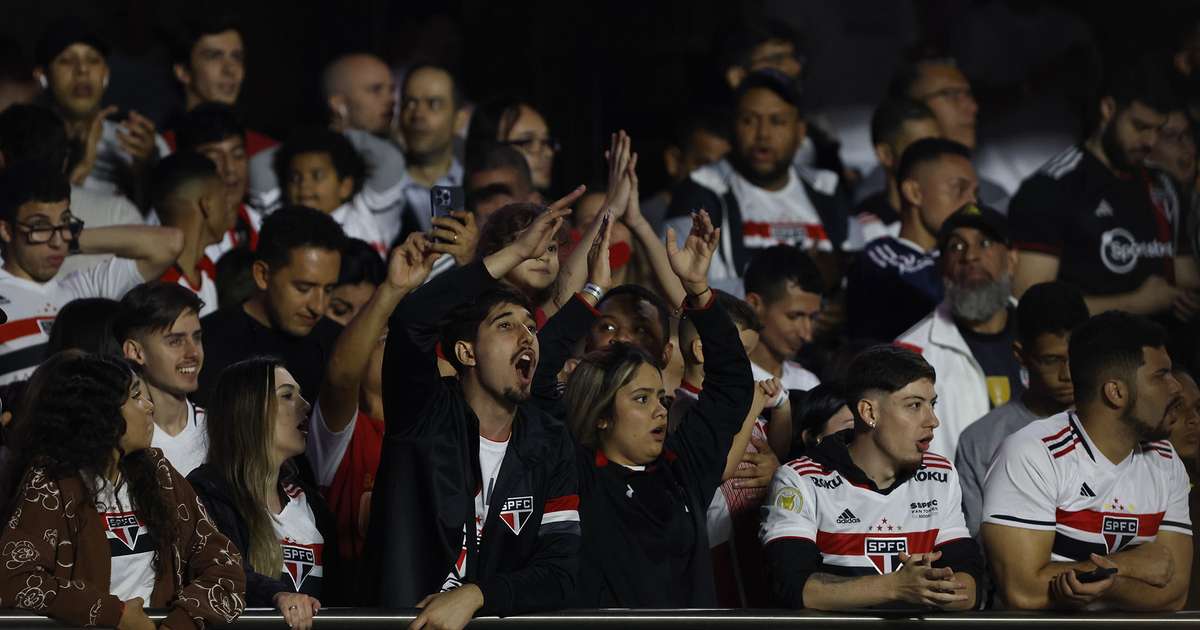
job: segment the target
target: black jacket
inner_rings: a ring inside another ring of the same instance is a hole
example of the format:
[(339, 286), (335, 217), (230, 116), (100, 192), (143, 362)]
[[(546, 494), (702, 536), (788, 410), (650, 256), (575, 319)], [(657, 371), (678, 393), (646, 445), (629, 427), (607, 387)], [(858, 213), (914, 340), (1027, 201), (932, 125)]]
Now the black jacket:
[[(234, 502), (232, 488), (215, 467), (205, 463), (193, 471), (186, 477), (220, 531), (233, 542), (242, 553), (246, 579), (247, 605), (251, 607), (274, 607), (273, 596), (280, 592), (292, 592), (296, 590), (279, 579), (279, 573), (269, 576), (255, 572), (249, 562), (249, 537), (248, 526)], [(323, 548), (322, 562), (323, 566), (322, 591), (318, 598), (324, 606), (350, 605), (356, 603), (351, 597), (338, 549), (335, 518), (317, 489), (307, 484), (296, 474), (287, 480), (302, 489), (314, 514), (317, 526), (326, 542)]]
[[(475, 523), (474, 500), (479, 474), (479, 421), (467, 403), (457, 379), (438, 377), (434, 328), (450, 310), (497, 285), (480, 262), (444, 273), (402, 301), (391, 318), (384, 360), (384, 401), (387, 426), (374, 492), (367, 548), (373, 550), (366, 585), (378, 589), (378, 604), (388, 607), (410, 607), (441, 588), (461, 551), (465, 525)], [(563, 424), (529, 403), (519, 405), (510, 440), (491, 499), (480, 545), (468, 535), (467, 581), (480, 587), (485, 599), (481, 614), (503, 615), (564, 608), (574, 590), (579, 542), (578, 503), (573, 444)], [(522, 525), (514, 529), (499, 519), (507, 503)]]
[[(708, 359), (702, 395), (682, 421), (680, 429), (667, 438), (663, 454), (643, 471), (634, 471), (608, 461), (601, 452), (579, 446), (576, 458), (579, 474), (580, 504), (583, 537), (577, 606), (585, 608), (625, 607), (634, 608), (717, 608), (706, 523), (707, 510), (720, 483), (733, 436), (739, 431), (753, 401), (754, 384), (750, 366), (736, 329), (725, 312), (714, 302), (705, 308), (685, 311), (696, 326)], [(591, 318), (585, 304), (574, 300), (553, 317), (539, 336), (543, 353), (534, 392), (547, 398), (553, 390), (551, 382), (569, 347), (587, 331)]]

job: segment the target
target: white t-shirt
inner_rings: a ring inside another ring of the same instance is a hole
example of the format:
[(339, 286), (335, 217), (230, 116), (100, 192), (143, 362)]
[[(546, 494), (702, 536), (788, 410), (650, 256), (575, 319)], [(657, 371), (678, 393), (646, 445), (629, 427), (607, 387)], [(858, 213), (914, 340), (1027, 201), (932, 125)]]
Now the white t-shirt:
[(330, 430), (321, 410), (320, 399), (313, 405), (309, 425), (309, 434), (306, 443), (306, 455), (312, 468), (318, 487), (329, 488), (353, 437), (359, 413), (356, 409), (349, 422), (339, 433)]
[[(479, 457), (482, 486), (475, 495), (475, 531), (477, 546), (482, 540), (482, 532), (487, 517), (491, 496), (510, 441), (495, 442), (479, 436)], [(461, 586), (467, 574), (467, 562), (466, 529), (464, 525), (464, 537), (460, 555), (448, 575), (441, 589), (444, 592)]]
[[(126, 225), (139, 225), (144, 223), (144, 219), (136, 207), (126, 197), (119, 195), (101, 193), (72, 185), (70, 200), (72, 215), (84, 221), (86, 228)], [(80, 254), (66, 258), (56, 277), (62, 278), (74, 271), (89, 268), (113, 257), (109, 254), (100, 254), (90, 255)]]
[(331, 214), (332, 218), (341, 225), (346, 236), (362, 240), (369, 244), (385, 259), (392, 240), (386, 236), (380, 227), (376, 217), (364, 204), (359, 197), (355, 197), (350, 202), (343, 204)]
[(730, 185), (738, 202), (742, 220), (743, 240), (746, 247), (750, 249), (766, 248), (782, 244), (793, 245), (804, 250), (814, 247), (821, 251), (832, 251), (832, 245), (817, 211), (794, 169), (788, 169), (788, 181), (784, 188), (778, 191), (769, 191), (754, 185), (734, 170), (730, 180)]
[(193, 285), (187, 278), (183, 271), (177, 263), (171, 266), (160, 279), (166, 282), (174, 282), (196, 294), (204, 303), (198, 316), (203, 317), (218, 310), (218, 296), (216, 284), (216, 267), (212, 260), (204, 255), (197, 266), (199, 272), (200, 280), (198, 285)]
[(124, 601), (138, 596), (148, 603), (155, 584), (155, 569), (154, 560), (156, 544), (148, 529), (136, 514), (129, 493), (127, 483), (122, 483), (119, 489), (114, 492), (112, 484), (105, 482), (97, 497), (96, 509), (108, 540), (111, 557), (110, 593)]
[(134, 260), (114, 257), (93, 267), (42, 283), (19, 278), (0, 268), (0, 306), (8, 316), (7, 323), (0, 325), (0, 385), (27, 378), (43, 360), (51, 326), (60, 309), (71, 300), (92, 297), (104, 297), (118, 300), (128, 291), (144, 281)]
[(1191, 484), (1183, 464), (1168, 440), (1141, 443), (1118, 464), (1111, 463), (1095, 446), (1072, 410), (1031, 423), (1004, 441), (988, 472), (985, 480), (983, 522), (1012, 527), (1056, 532), (1050, 560), (1057, 562), (1087, 561), (1089, 554), (1110, 555), (1141, 543), (1153, 541), (1160, 530), (1191, 535), (1188, 495)]
[(206, 461), (208, 449), (208, 441), (206, 429), (206, 412), (189, 400), (185, 402), (188, 413), (188, 422), (179, 434), (172, 436), (162, 429), (155, 427), (151, 447), (160, 449), (168, 460), (182, 476), (186, 477), (189, 473)]
[(302, 489), (289, 483), (284, 489), (289, 500), (278, 515), (270, 514), (274, 529), (281, 542), (283, 553), (281, 580), (296, 591), (320, 598), (321, 584), (323, 576), (323, 555), (324, 539), (317, 526), (315, 516)]
[[(120, 147), (117, 132), (120, 123), (105, 119), (102, 124), (102, 133), (97, 148), (97, 155), (93, 168), (82, 184), (84, 188), (102, 193), (120, 194), (119, 186), (123, 177), (125, 177), (134, 158)], [(170, 147), (160, 135), (156, 133), (154, 139), (157, 153), (159, 158), (165, 157), (171, 153)]]
[[(782, 371), (780, 381), (782, 388), (780, 395), (767, 403), (767, 407), (772, 408), (777, 407), (787, 400), (789, 390), (809, 391), (820, 384), (820, 379), (814, 374), (796, 362), (785, 360), (782, 365)], [(756, 382), (773, 378), (775, 376), (767, 370), (752, 362), (751, 364), (753, 377)]]

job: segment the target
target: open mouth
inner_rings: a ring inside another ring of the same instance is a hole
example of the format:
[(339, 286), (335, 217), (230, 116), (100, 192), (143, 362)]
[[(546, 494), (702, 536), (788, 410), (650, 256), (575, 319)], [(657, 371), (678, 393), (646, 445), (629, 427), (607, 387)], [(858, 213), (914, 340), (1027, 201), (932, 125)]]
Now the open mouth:
[(665, 424), (654, 428), (651, 430), (651, 434), (656, 440), (661, 441), (665, 440), (667, 433), (667, 427)]
[(515, 366), (522, 381), (531, 383), (534, 366), (534, 357), (532, 352), (527, 350), (520, 353), (515, 360)]
[(194, 376), (198, 374), (199, 366), (195, 365), (190, 366), (185, 366), (177, 368), (177, 372), (182, 375), (187, 376)]
[(924, 438), (920, 440), (916, 443), (918, 450), (923, 453), (928, 451), (933, 438), (931, 437)]

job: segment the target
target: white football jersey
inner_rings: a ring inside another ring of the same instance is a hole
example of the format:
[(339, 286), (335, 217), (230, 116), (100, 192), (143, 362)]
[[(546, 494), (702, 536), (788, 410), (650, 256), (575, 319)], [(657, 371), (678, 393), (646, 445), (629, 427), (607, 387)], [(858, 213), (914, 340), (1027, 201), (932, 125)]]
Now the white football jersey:
[(1050, 561), (1086, 561), (1090, 553), (1109, 555), (1141, 543), (1153, 541), (1160, 530), (1191, 535), (1188, 497), (1190, 485), (1186, 470), (1168, 440), (1140, 443), (1123, 461), (1114, 465), (1095, 447), (1073, 410), (1034, 422), (1005, 440), (986, 475), (984, 495), (984, 523), (1056, 532)]
[(852, 482), (840, 472), (808, 457), (801, 457), (780, 467), (774, 476), (768, 502), (764, 503), (764, 518), (760, 531), (760, 539), (764, 546), (778, 540), (796, 538), (814, 542), (821, 555), (821, 572), (847, 576), (887, 574), (900, 568), (899, 554), (928, 553), (945, 544), (969, 537), (961, 507), (961, 492), (957, 474), (948, 459), (927, 452), (919, 469), (885, 493)]

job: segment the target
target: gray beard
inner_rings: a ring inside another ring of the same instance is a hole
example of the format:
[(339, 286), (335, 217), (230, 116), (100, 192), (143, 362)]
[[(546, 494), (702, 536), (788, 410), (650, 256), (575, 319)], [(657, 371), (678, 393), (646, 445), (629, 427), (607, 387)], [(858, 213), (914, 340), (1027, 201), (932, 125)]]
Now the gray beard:
[(1012, 274), (1005, 274), (1000, 279), (977, 287), (959, 286), (946, 279), (946, 299), (950, 302), (952, 313), (956, 318), (974, 322), (985, 321), (1009, 305), (1012, 292)]

